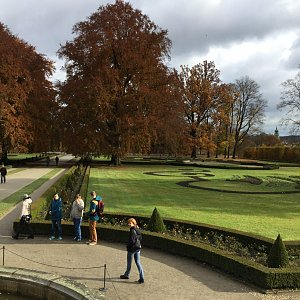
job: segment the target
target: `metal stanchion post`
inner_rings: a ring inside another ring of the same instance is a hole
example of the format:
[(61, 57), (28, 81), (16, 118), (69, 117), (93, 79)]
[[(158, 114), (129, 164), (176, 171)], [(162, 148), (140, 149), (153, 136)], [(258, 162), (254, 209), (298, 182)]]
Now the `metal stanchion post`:
[(104, 268), (104, 281), (103, 279), (104, 283), (103, 288), (100, 288), (101, 291), (106, 291), (107, 290), (106, 287), (106, 268), (107, 268), (105, 263)]
[(3, 267), (5, 263), (5, 246), (3, 246)]

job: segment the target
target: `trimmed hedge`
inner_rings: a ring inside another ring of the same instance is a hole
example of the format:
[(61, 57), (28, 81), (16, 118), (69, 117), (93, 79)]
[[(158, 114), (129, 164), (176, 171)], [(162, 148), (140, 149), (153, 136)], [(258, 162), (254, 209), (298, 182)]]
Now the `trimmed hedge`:
[(79, 193), (84, 199), (87, 199), (88, 189), (89, 180), (90, 170), (90, 166), (86, 166), (86, 167), (83, 180), (81, 186)]
[(287, 251), (285, 246), (279, 234), (276, 240), (271, 248), (267, 259), (267, 263), (268, 267), (276, 268), (281, 267), (287, 267), (289, 264), (289, 260)]
[[(158, 249), (169, 253), (187, 257), (203, 262), (216, 267), (221, 270), (224, 271), (266, 290), (273, 289), (296, 289), (300, 288), (300, 267), (286, 268), (280, 268), (276, 269), (266, 267), (241, 257), (230, 255), (222, 251), (205, 244), (201, 245), (186, 241), (181, 240), (161, 234), (147, 231), (143, 231), (143, 246)], [(115, 242), (127, 243), (128, 238), (128, 229), (112, 226), (100, 224), (97, 229), (100, 239)], [(44, 221), (37, 223), (32, 223), (33, 229), (36, 234), (42, 235), (49, 234), (51, 225), (49, 221)], [(74, 236), (74, 225), (70, 222), (63, 222), (63, 234)], [(82, 223), (82, 234), (85, 238), (89, 236), (88, 224)], [(14, 228), (19, 223), (15, 222)]]
[(57, 180), (54, 184), (35, 201), (32, 206), (32, 214), (34, 219), (39, 219), (44, 218), (48, 219), (50, 217), (48, 213), (49, 205), (54, 193), (58, 192), (61, 196), (64, 203), (63, 209), (63, 216), (69, 216), (69, 211), (71, 207), (73, 200), (78, 192), (80, 187), (81, 189), (83, 185), (82, 182), (85, 177), (80, 174), (82, 173), (86, 174), (87, 167), (83, 167), (82, 165), (75, 165), (70, 168), (65, 172), (61, 178)]
[(51, 200), (54, 194), (54, 193), (59, 192), (60, 194), (61, 190), (60, 192), (61, 187), (66, 185), (68, 178), (72, 175), (76, 168), (76, 166), (72, 166), (71, 168), (67, 170), (63, 176), (59, 179), (45, 192), (37, 200), (33, 202), (31, 212), (34, 219), (38, 219), (46, 217), (45, 216), (45, 212), (48, 212), (49, 203), (48, 202), (50, 198)]
[[(269, 251), (274, 243), (273, 239), (250, 233), (240, 231), (217, 226), (201, 223), (191, 222), (185, 221), (169, 218), (163, 218), (163, 221), (167, 229), (172, 229), (175, 225), (180, 227), (184, 230), (191, 229), (194, 231), (199, 231), (203, 234), (206, 234), (210, 232), (215, 232), (222, 235), (231, 236), (243, 244), (255, 244), (263, 246)], [(120, 214), (110, 213), (105, 211), (105, 217), (109, 219), (113, 219), (115, 218), (120, 220), (127, 219), (131, 217), (134, 217), (137, 221), (140, 227), (142, 227), (149, 222), (149, 216), (139, 215), (140, 216), (121, 213)], [(300, 249), (300, 241), (283, 241), (287, 249)]]
[(148, 223), (147, 228), (149, 231), (156, 232), (165, 232), (166, 230), (166, 226), (165, 228), (164, 222), (157, 209), (156, 207), (153, 211), (153, 212)]

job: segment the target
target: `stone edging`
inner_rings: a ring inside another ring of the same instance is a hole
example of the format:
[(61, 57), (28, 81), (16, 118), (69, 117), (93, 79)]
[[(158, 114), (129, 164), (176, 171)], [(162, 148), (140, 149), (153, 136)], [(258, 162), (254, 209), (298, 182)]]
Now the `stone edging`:
[(14, 294), (20, 294), (29, 297), (34, 297), (35, 299), (60, 300), (98, 300), (105, 299), (105, 297), (100, 291), (87, 288), (86, 286), (59, 275), (22, 269), (7, 267), (0, 267), (0, 290)]

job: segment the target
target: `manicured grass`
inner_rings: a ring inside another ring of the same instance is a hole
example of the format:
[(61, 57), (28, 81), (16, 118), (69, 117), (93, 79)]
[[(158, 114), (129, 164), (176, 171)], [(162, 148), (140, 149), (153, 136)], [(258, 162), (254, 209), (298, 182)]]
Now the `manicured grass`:
[(8, 211), (9, 211), (17, 204), (21, 201), (24, 194), (30, 194), (40, 187), (43, 184), (51, 178), (58, 172), (61, 170), (59, 169), (53, 169), (53, 170), (49, 172), (43, 176), (26, 186), (16, 192), (8, 197), (2, 200), (0, 200), (0, 217), (4, 216)]
[[(89, 190), (95, 190), (104, 198), (106, 211), (150, 216), (156, 206), (162, 216), (216, 225), (258, 234), (275, 239), (279, 232), (284, 240), (300, 240), (300, 189), (298, 184), (289, 180), (299, 180), (299, 168), (282, 168), (275, 170), (234, 170), (163, 166), (134, 166), (92, 168), (90, 173)], [(209, 181), (201, 181), (192, 184), (195, 185), (212, 187), (218, 189), (258, 191), (299, 191), (295, 194), (247, 194), (218, 192), (179, 186), (177, 182), (192, 180), (189, 176), (199, 176), (203, 173), (215, 176), (204, 177)], [(252, 176), (262, 179), (263, 183), (259, 185), (234, 181), (225, 180), (245, 176)], [(145, 172), (155, 172), (157, 176), (145, 174)]]
[(9, 153), (8, 155), (8, 159), (11, 160), (21, 160), (23, 159), (35, 157), (40, 155), (40, 153)]

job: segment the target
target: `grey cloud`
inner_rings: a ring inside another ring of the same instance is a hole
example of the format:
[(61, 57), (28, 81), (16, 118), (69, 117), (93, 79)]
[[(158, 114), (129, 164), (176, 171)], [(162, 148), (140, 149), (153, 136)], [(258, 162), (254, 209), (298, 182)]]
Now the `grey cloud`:
[[(172, 59), (170, 66), (178, 66), (187, 62), (191, 56), (199, 57), (205, 57), (212, 47), (230, 48), (231, 45), (246, 41), (260, 41), (269, 36), (294, 30), (299, 37), (290, 50), (291, 52), (289, 59), (278, 64), (279, 54), (259, 54), (229, 66), (222, 65), (222, 61), (215, 61), (217, 67), (221, 72), (221, 77), (224, 82), (232, 82), (242, 76), (247, 75), (256, 81), (261, 87), (264, 97), (268, 100), (269, 106), (267, 111), (266, 126), (271, 130), (277, 117), (280, 118), (281, 113), (276, 110), (276, 105), (279, 101), (281, 88), (280, 84), (285, 80), (292, 77), (300, 62), (300, 1), (296, 0), (185, 0), (131, 0), (132, 6), (140, 10), (159, 26), (163, 29), (168, 30), (169, 36), (173, 44), (171, 55)], [(12, 32), (35, 47), (39, 53), (43, 53), (53, 60), (60, 45), (73, 38), (71, 32), (73, 27), (76, 23), (85, 19), (97, 10), (99, 6), (116, 2), (112, 0), (22, 0), (0, 0), (0, 21), (8, 26)], [(58, 71), (56, 78), (63, 79), (63, 73)], [(63, 64), (60, 60), (57, 64), (58, 68)]]
[(290, 50), (291, 51), (291, 55), (290, 55), (288, 60), (287, 61), (284, 66), (288, 68), (289, 69), (293, 69), (300, 68), (300, 29), (298, 33), (298, 38), (295, 42)]
[(295, 27), (299, 28), (300, 8), (291, 10), (285, 0), (255, 0), (251, 1), (239, 0), (229, 0), (219, 1), (219, 4), (213, 5), (216, 1), (194, 0), (185, 1), (181, 0), (171, 1), (161, 1), (156, 5), (148, 5), (149, 1), (132, 1), (141, 8), (161, 27), (169, 30), (169, 35), (174, 44), (173, 55), (191, 54), (195, 51), (206, 52), (212, 46), (223, 46), (234, 42), (257, 38), (261, 39), (273, 32), (289, 30)]

